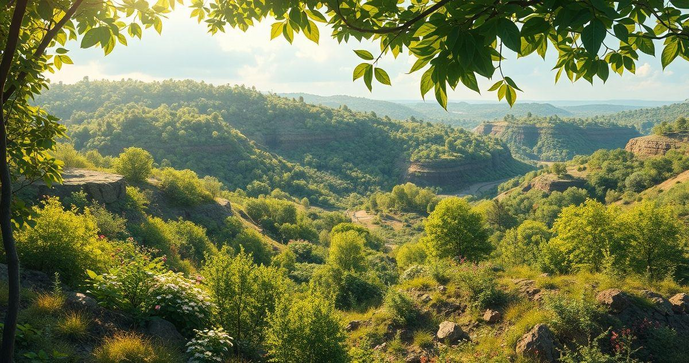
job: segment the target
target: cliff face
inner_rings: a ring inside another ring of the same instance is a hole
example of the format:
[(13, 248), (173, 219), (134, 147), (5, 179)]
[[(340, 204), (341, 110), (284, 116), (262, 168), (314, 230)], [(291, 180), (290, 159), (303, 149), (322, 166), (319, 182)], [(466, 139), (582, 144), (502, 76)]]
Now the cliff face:
[(590, 125), (581, 126), (573, 123), (540, 124), (513, 124), (505, 122), (495, 122), (481, 124), (473, 130), (475, 133), (497, 137), (506, 142), (515, 153), (527, 158), (548, 161), (565, 161), (576, 155), (590, 154), (599, 149), (611, 149), (624, 147), (629, 139), (640, 136), (636, 130), (627, 127)]
[(77, 169), (67, 169), (63, 171), (63, 184), (50, 187), (42, 184), (38, 185), (37, 192), (37, 196), (48, 195), (54, 195), (63, 199), (70, 196), (75, 192), (84, 191), (89, 198), (107, 205), (121, 201), (126, 197), (126, 183), (122, 175), (83, 169)]
[(492, 152), (491, 157), (483, 160), (457, 161), (448, 160), (425, 162), (411, 162), (404, 173), (404, 180), (412, 182), (418, 185), (431, 186), (454, 187), (460, 187), (474, 182), (491, 179), (491, 176), (500, 173), (505, 173), (506, 170), (512, 170), (517, 169), (523, 166), (513, 158), (509, 150)]
[(627, 151), (631, 152), (640, 157), (648, 157), (662, 155), (673, 149), (677, 149), (686, 144), (689, 139), (689, 135), (648, 135), (650, 136), (639, 137), (629, 140), (625, 148)]

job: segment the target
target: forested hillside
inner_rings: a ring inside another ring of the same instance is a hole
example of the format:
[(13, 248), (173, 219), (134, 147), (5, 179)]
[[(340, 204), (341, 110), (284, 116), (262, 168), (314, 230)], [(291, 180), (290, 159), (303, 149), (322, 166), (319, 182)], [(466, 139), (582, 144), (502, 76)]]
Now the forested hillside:
[(35, 101), (62, 118), (67, 126), (72, 140), (77, 150), (97, 150), (105, 155), (116, 155), (126, 147), (135, 146), (144, 148), (153, 154), (157, 163), (195, 170), (201, 174), (218, 176), (231, 189), (279, 188), (317, 203), (333, 203), (335, 198), (353, 193), (365, 194), (380, 188), (389, 188), (413, 174), (408, 168), (412, 162), (442, 162), (462, 169), (462, 173), (454, 172), (444, 178), (442, 184), (434, 184), (437, 179), (424, 179), (423, 175), (414, 179), (423, 184), (455, 188), (471, 182), (500, 178), (524, 171), (527, 167), (513, 160), (504, 144), (495, 139), (475, 135), (463, 130), (417, 121), (395, 121), (370, 114), (312, 105), (296, 100), (265, 94), (243, 87), (215, 86), (189, 81), (171, 81), (148, 83), (132, 81), (109, 82), (85, 80), (74, 85), (56, 85)]
[(566, 161), (577, 155), (588, 155), (599, 149), (614, 149), (624, 147), (629, 140), (640, 135), (634, 128), (627, 126), (620, 126), (610, 122), (606, 122), (577, 119), (562, 119), (556, 116), (547, 118), (528, 115), (527, 117), (517, 118), (511, 116), (505, 117), (502, 121), (484, 123), (475, 128), (475, 133), (497, 137), (506, 142), (512, 151), (517, 155), (526, 159), (548, 161)]
[(671, 122), (680, 117), (685, 117), (689, 112), (689, 102), (683, 102), (665, 106), (652, 108), (645, 108), (637, 110), (626, 111), (614, 114), (597, 117), (593, 117), (592, 120), (608, 121), (623, 125), (628, 125), (636, 127), (641, 132), (645, 134), (650, 133), (654, 126), (663, 122)]

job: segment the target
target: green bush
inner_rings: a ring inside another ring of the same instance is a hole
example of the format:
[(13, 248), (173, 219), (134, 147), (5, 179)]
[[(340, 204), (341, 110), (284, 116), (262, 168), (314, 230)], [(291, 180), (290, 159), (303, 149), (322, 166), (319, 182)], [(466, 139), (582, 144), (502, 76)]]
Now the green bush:
[(434, 211), (430, 214), (425, 223), (425, 230), (426, 234), (425, 241), (431, 254), (438, 258), (466, 258), (472, 261), (476, 261), (485, 257), (491, 251), (492, 247), (488, 240), (488, 234), (485, 228), (482, 216), (478, 213), (473, 211), (465, 199), (453, 197), (444, 199), (437, 205)]
[(97, 203), (94, 203), (88, 208), (95, 221), (100, 234), (110, 239), (124, 239), (128, 237), (128, 233), (126, 227), (127, 220), (110, 212), (102, 205)]
[(342, 324), (331, 302), (321, 297), (311, 295), (305, 298), (291, 300), (285, 299), (280, 300), (274, 312), (269, 315), (269, 328), (267, 334), (266, 344), (270, 361), (284, 363), (323, 362), (339, 363), (348, 361), (345, 343), (346, 337)]
[(198, 177), (196, 173), (188, 169), (182, 170), (177, 170), (170, 168), (163, 168), (158, 174), (160, 181), (160, 188), (177, 204), (185, 206), (191, 206), (212, 200), (212, 195), (204, 188), (204, 184)]
[(116, 172), (124, 176), (128, 180), (132, 182), (144, 182), (151, 174), (154, 160), (150, 153), (143, 149), (135, 147), (131, 147), (125, 149), (114, 162)]
[(490, 265), (484, 264), (479, 265), (467, 263), (463, 263), (458, 266), (453, 277), (457, 282), (471, 304), (480, 310), (489, 307), (494, 307), (503, 303), (506, 298), (505, 294), (498, 288), (495, 273)]
[(390, 288), (385, 296), (383, 305), (388, 314), (389, 314), (395, 323), (400, 326), (407, 326), (414, 325), (419, 316), (419, 312), (413, 301), (404, 293), (393, 288)]
[(96, 221), (89, 211), (79, 214), (75, 209), (65, 210), (57, 198), (52, 198), (33, 208), (36, 214), (33, 227), (27, 227), (16, 232), (18, 254), (24, 267), (45, 272), (51, 275), (58, 272), (66, 283), (76, 285), (85, 277), (84, 272), (88, 269), (96, 271), (103, 271), (110, 262), (109, 254), (112, 248), (104, 238), (99, 238)]
[(601, 332), (595, 332), (598, 327), (597, 322), (601, 314), (599, 307), (593, 300), (582, 295), (578, 298), (572, 298), (555, 294), (546, 298), (545, 306), (551, 313), (552, 318), (550, 323), (553, 329), (562, 337), (569, 339), (578, 339), (581, 341), (585, 341), (593, 337)]

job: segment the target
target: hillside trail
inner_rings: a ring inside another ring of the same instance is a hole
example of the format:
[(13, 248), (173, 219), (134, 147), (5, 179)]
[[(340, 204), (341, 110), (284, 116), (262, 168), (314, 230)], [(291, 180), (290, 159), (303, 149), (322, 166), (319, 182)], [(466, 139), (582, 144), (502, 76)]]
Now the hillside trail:
[(505, 182), (512, 178), (506, 178), (504, 179), (477, 183), (470, 185), (464, 189), (450, 194), (444, 194), (440, 195), (441, 197), (456, 196), (460, 197), (473, 196), (477, 196), (484, 192)]

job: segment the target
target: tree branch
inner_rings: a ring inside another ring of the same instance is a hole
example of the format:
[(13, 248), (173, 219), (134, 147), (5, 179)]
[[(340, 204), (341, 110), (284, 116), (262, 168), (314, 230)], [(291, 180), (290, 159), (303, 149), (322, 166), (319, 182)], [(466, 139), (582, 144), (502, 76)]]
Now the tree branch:
[[(58, 21), (54, 27), (47, 31), (41, 42), (36, 49), (33, 55), (34, 58), (38, 58), (44, 55), (45, 51), (58, 33), (76, 12), (83, 2), (83, 0), (76, 0), (70, 8), (66, 11), (64, 16)], [(27, 75), (27, 71), (23, 71), (17, 76), (15, 85), (10, 86), (7, 90), (3, 92), (3, 102), (6, 102), (16, 90), (16, 84), (19, 84), (23, 82)]]
[(362, 28), (352, 24), (342, 15), (340, 7), (340, 0), (337, 0), (337, 7), (334, 9), (336, 13), (347, 27), (363, 33), (382, 34), (386, 34), (403, 31), (415, 23), (425, 18), (453, 0), (442, 0), (413, 18), (400, 25), (395, 27), (374, 29), (370, 28)]

